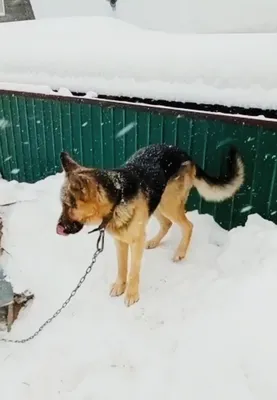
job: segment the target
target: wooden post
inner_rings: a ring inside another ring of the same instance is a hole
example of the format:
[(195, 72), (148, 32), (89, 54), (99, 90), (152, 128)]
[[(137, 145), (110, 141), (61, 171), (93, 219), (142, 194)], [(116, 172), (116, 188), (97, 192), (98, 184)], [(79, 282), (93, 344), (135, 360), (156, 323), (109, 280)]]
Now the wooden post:
[(13, 322), (14, 319), (13, 318), (14, 304), (12, 303), (8, 305), (7, 323), (7, 331), (10, 332), (11, 330), (11, 329)]

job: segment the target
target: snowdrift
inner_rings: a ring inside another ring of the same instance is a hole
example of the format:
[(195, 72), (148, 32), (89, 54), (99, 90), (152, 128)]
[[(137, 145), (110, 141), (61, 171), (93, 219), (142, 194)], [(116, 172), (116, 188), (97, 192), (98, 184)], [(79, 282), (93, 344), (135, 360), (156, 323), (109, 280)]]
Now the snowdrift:
[(81, 92), (94, 91), (102, 95), (123, 96), (172, 101), (191, 102), (232, 106), (252, 107), (277, 109), (277, 53), (272, 50), (277, 47), (277, 34), (187, 35), (148, 31), (112, 18), (104, 17), (78, 17), (70, 18), (19, 22), (0, 25), (0, 37), (9, 39), (1, 42), (0, 75), (0, 82), (42, 85), (46, 85), (54, 89), (65, 87), (72, 91)]
[(132, 23), (143, 28), (179, 33), (265, 33), (277, 31), (277, 22), (276, 18), (277, 8), (277, 4), (276, 0), (200, 0), (124, 0), (118, 0), (117, 4), (116, 13), (113, 14), (109, 2), (104, 0), (31, 0), (36, 19), (55, 17), (88, 16), (107, 16), (114, 15), (125, 22)]

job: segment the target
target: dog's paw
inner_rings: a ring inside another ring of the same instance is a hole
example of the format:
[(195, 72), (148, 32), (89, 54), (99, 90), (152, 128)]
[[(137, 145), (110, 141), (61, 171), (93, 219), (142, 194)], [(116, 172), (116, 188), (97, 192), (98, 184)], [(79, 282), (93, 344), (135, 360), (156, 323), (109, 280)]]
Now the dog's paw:
[(126, 287), (126, 283), (116, 282), (112, 284), (110, 290), (110, 296), (114, 297), (122, 295), (124, 292)]
[(159, 244), (159, 241), (154, 238), (146, 242), (145, 248), (148, 249), (152, 249), (156, 248)]
[(127, 290), (125, 295), (125, 299), (124, 301), (126, 306), (128, 307), (134, 304), (139, 301), (139, 292), (137, 291), (131, 290)]
[(180, 251), (176, 251), (176, 253), (174, 255), (172, 260), (175, 262), (178, 262), (185, 258), (186, 252)]

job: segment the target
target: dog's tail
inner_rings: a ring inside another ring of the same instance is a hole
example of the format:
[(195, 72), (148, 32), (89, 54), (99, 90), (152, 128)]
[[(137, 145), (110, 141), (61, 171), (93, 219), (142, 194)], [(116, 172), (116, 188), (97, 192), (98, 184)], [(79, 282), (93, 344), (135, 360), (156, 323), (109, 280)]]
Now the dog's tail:
[(209, 175), (202, 169), (199, 166), (195, 165), (195, 175), (193, 181), (193, 185), (197, 190), (202, 198), (208, 201), (215, 202), (220, 202), (232, 197), (240, 188), (244, 181), (244, 165), (241, 157), (235, 147), (231, 147), (227, 159), (227, 171), (224, 175), (217, 177), (213, 177)]

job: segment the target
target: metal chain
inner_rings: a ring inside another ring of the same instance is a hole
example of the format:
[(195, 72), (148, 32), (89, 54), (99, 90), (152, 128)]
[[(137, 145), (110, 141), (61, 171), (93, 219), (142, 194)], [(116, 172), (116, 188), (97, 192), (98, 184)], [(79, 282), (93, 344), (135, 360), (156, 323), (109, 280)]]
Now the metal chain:
[(94, 265), (99, 254), (103, 252), (104, 248), (104, 238), (105, 232), (102, 228), (99, 232), (99, 236), (97, 241), (96, 250), (93, 256), (90, 264), (87, 268), (84, 274), (79, 281), (77, 285), (68, 298), (64, 302), (61, 306), (50, 318), (45, 321), (35, 333), (28, 337), (24, 339), (18, 340), (6, 339), (4, 338), (0, 339), (0, 342), (13, 343), (17, 343), (22, 344), (30, 341), (39, 335), (43, 329), (55, 319), (67, 306), (80, 288), (91, 271), (93, 266)]

